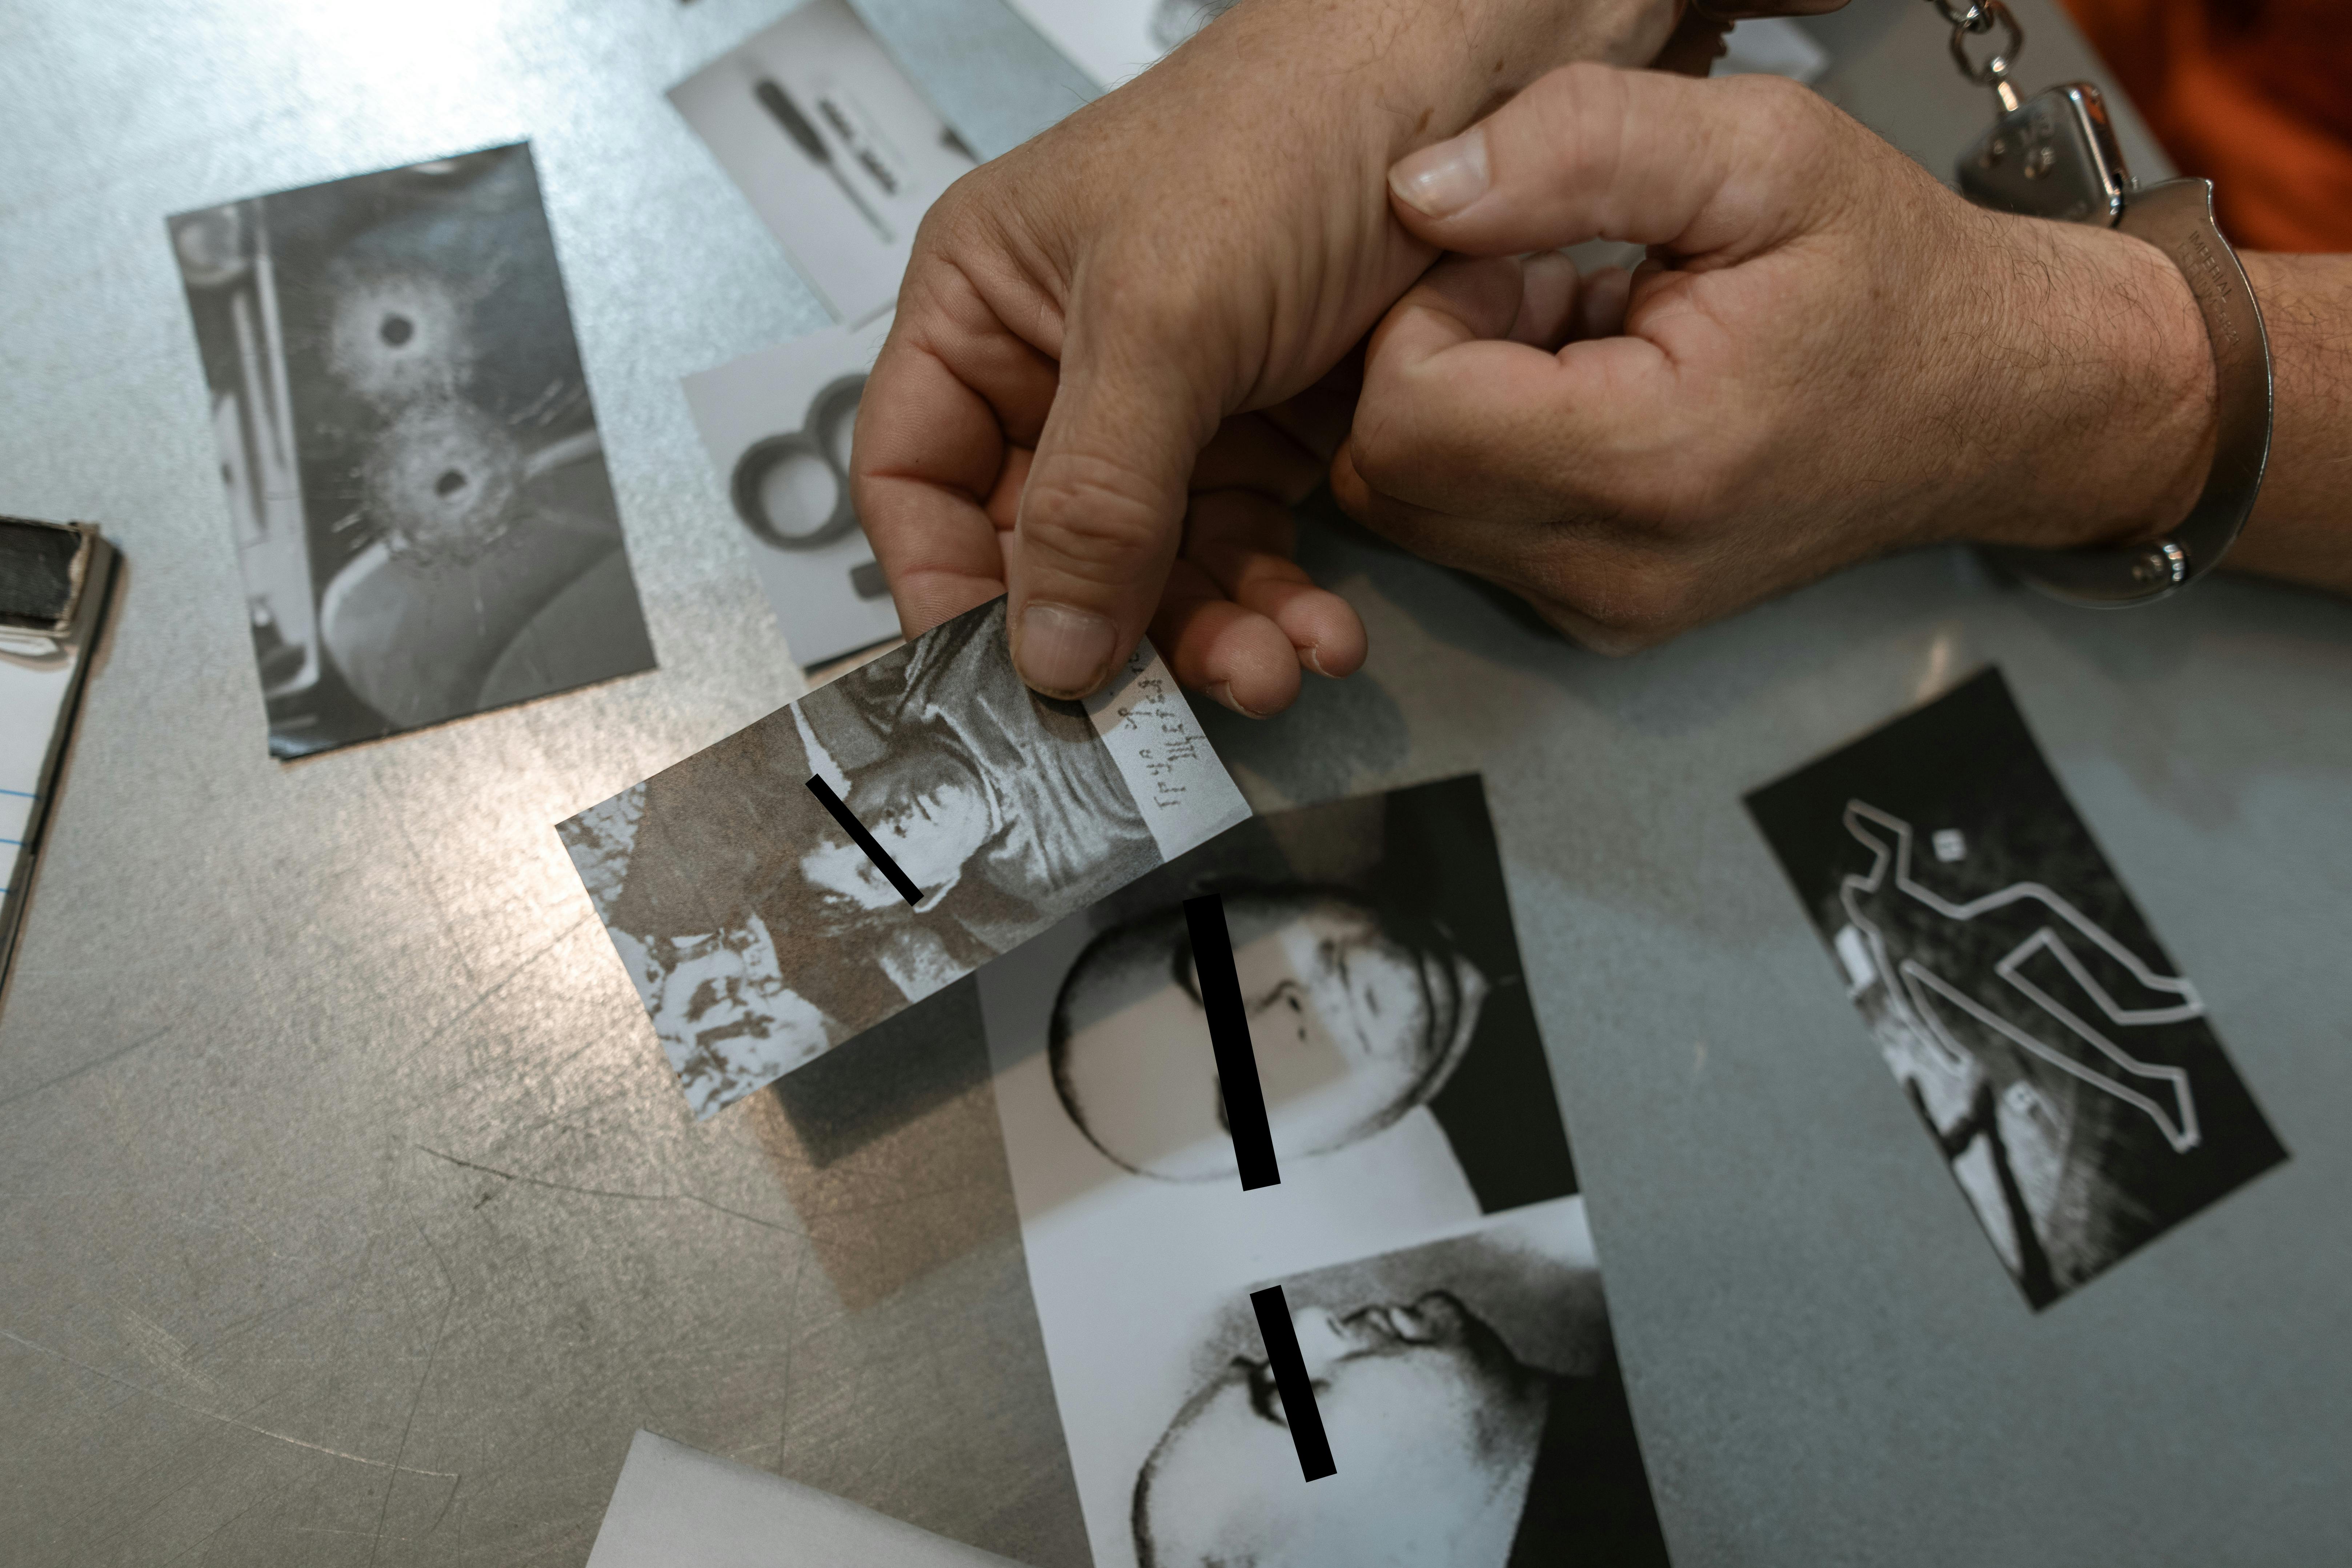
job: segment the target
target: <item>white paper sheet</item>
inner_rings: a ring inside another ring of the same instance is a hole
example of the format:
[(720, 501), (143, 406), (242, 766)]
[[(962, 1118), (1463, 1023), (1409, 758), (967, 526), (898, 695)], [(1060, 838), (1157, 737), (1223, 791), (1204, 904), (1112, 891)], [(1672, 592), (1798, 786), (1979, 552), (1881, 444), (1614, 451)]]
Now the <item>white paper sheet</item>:
[(637, 1431), (588, 1560), (587, 1568), (1011, 1568), (1010, 1560), (943, 1538), (813, 1488), (690, 1448), (648, 1431)]

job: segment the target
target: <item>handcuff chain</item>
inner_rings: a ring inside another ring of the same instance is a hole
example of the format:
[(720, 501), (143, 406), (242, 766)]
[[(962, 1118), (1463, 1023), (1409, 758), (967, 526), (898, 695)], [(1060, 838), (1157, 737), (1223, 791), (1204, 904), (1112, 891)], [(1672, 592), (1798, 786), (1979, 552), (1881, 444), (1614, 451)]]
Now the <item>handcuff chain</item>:
[[(2010, 81), (2024, 40), (2021, 26), (2002, 0), (1929, 0), (1951, 26), (1950, 54), (1962, 75), (1977, 86), (1992, 88), (2005, 110), (2016, 108), (2016, 93)], [(1967, 45), (1969, 37), (1988, 33), (1999, 26), (2005, 37), (2000, 47), (1980, 64), (1970, 59)]]
[[(1978, 86), (1993, 86), (2012, 72), (2023, 41), (2022, 27), (2002, 0), (1929, 0), (1952, 28), (1950, 49), (1961, 73)], [(1967, 38), (1990, 32), (1998, 25), (2007, 36), (2002, 47), (1980, 66), (1968, 58)]]

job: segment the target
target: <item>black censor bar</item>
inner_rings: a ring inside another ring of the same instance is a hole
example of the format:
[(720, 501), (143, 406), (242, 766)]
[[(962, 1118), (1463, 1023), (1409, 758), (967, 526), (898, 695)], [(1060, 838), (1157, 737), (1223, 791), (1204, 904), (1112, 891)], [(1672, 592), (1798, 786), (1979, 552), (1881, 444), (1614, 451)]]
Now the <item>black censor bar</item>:
[(1286, 1418), (1307, 1482), (1336, 1474), (1335, 1465), (1282, 1288), (1276, 1284), (1253, 1292), (1250, 1297)]
[[(919, 904), (922, 892), (838, 797), (821, 776), (812, 775), (806, 785), (833, 817), (911, 907)], [(1231, 969), (1229, 957), (1226, 968)]]
[(1246, 1191), (1280, 1183), (1263, 1091), (1243, 1003), (1221, 895), (1211, 894), (1184, 900), (1183, 909), (1220, 1082), (1228, 1129), (1233, 1139), (1242, 1187)]

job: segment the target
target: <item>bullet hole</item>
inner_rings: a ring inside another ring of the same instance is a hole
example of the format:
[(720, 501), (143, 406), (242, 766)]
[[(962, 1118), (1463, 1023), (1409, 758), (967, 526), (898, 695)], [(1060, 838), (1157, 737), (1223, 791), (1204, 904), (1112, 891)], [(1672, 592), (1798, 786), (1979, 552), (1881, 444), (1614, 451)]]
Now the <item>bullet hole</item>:
[(446, 498), (466, 488), (467, 481), (466, 476), (457, 468), (446, 469), (435, 482), (436, 495)]
[(408, 342), (415, 334), (415, 324), (406, 317), (395, 312), (388, 312), (383, 319), (379, 330), (381, 337), (386, 344), (397, 348)]

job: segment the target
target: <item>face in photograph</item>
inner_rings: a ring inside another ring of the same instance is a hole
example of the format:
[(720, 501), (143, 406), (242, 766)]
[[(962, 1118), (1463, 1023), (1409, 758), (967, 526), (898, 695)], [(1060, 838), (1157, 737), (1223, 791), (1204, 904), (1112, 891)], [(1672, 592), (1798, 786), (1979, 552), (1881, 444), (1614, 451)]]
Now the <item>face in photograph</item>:
[[(1365, 1565), (1505, 1563), (1517, 1531), (1543, 1438), (1554, 1379), (1520, 1363), (1496, 1332), (1450, 1294), (1437, 1290), (1407, 1303), (1370, 1304), (1344, 1313), (1307, 1307), (1292, 1316), (1318, 1410), (1348, 1484), (1306, 1483), (1273, 1376), (1263, 1360), (1239, 1359), (1181, 1407), (1137, 1479), (1133, 1513), (1137, 1554), (1142, 1568), (1203, 1568), (1224, 1564)], [(1393, 1500), (1394, 1508), (1366, 1508), (1365, 1498)]]
[[(1485, 975), (1436, 930), (1347, 890), (1300, 887), (1228, 895), (1223, 900), (1245, 1011), (1276, 1145), (1286, 1156), (1324, 1154), (1377, 1134), (1436, 1094), (1472, 1041), (1488, 985)], [(1055, 1085), (1070, 1117), (1099, 1151), (1130, 1172), (1171, 1181), (1202, 1181), (1230, 1175), (1234, 1166), (1195, 966), (1180, 905), (1102, 933), (1077, 958), (1062, 985), (1048, 1034)]]
[[(977, 765), (950, 744), (903, 750), (851, 776), (843, 802), (923, 894), (916, 910), (928, 912), (956, 889), (969, 864), (998, 833), (995, 812)], [(860, 847), (835, 827), (821, 832), (816, 844), (801, 861), (803, 876), (845, 915), (890, 910), (904, 906), (905, 900)]]

